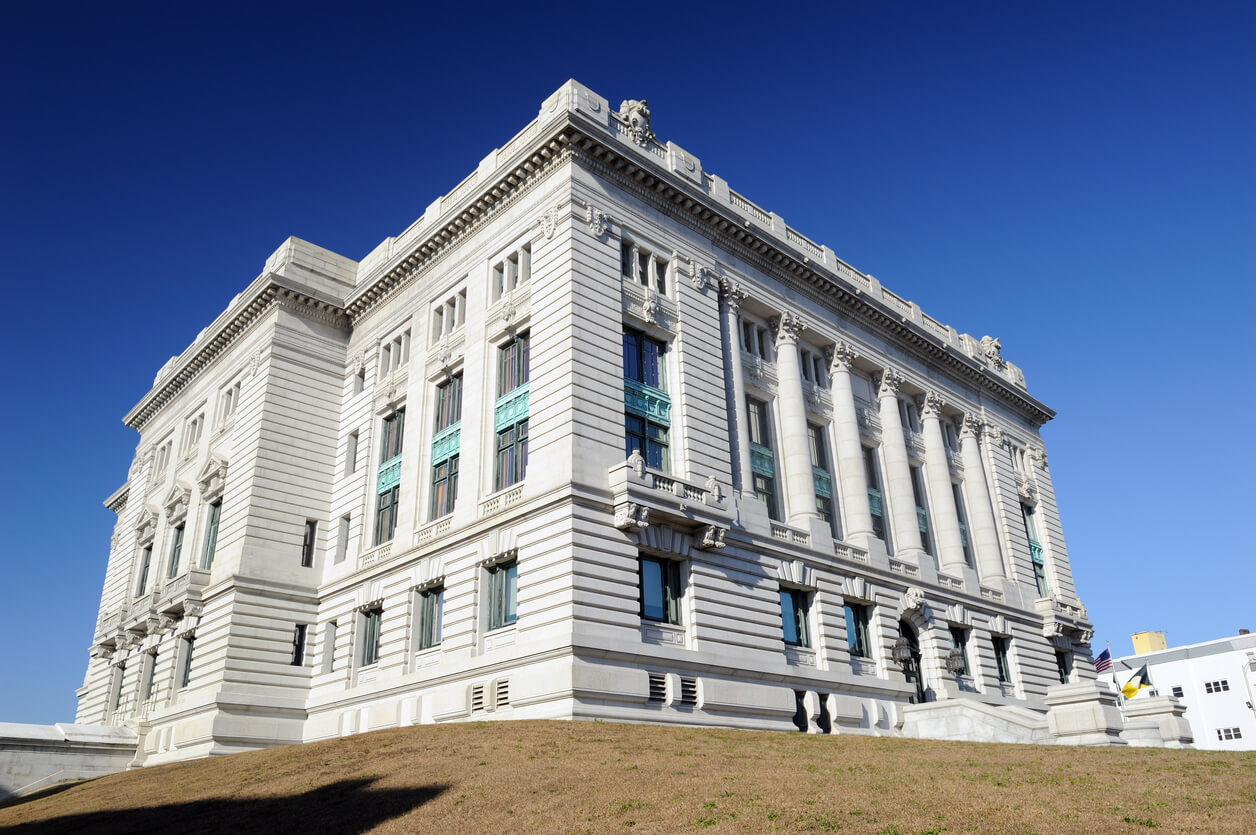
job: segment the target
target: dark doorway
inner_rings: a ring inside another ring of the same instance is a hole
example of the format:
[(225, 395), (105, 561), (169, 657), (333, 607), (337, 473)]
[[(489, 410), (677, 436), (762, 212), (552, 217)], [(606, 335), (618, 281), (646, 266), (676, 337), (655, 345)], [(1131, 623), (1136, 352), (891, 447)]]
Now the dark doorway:
[(911, 658), (904, 666), (905, 679), (910, 683), (914, 683), (916, 692), (912, 703), (924, 703), (927, 699), (927, 693), (924, 680), (921, 661), (921, 652), (916, 632), (906, 620), (899, 620), (900, 633), (907, 641), (911, 650)]

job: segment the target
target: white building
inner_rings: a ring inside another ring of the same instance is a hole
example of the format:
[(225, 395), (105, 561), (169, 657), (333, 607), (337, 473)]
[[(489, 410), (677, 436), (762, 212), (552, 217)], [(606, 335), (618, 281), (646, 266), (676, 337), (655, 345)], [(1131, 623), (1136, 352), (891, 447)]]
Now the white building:
[(1099, 675), (1102, 681), (1112, 681), (1118, 689), (1146, 665), (1151, 684), (1125, 703), (1126, 707), (1135, 706), (1157, 696), (1174, 698), (1186, 707), (1185, 717), (1190, 723), (1197, 748), (1223, 750), (1256, 750), (1256, 636), (1243, 631), (1238, 636), (1128, 656), (1114, 660), (1112, 670)]
[[(141, 764), (419, 723), (492, 717), (614, 719), (740, 727), (1044, 741), (1048, 704), (1085, 701), (1095, 692), (1087, 613), (1076, 595), (1039, 428), (1054, 414), (1027, 392), (1022, 371), (1001, 357), (999, 341), (958, 333), (707, 173), (695, 155), (655, 137), (644, 101), (619, 107), (572, 81), (545, 100), (538, 116), (403, 231), (357, 261), (293, 238), (181, 355), (171, 358), (125, 421), (141, 435), (127, 480), (106, 502), (118, 515), (78, 722), (133, 727)], [(1047, 692), (1068, 680), (1061, 702)]]

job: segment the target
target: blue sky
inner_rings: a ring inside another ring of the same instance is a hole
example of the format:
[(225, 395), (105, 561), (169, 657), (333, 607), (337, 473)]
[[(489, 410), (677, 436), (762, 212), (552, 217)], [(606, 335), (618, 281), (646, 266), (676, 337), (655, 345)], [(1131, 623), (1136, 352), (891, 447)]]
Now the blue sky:
[(1043, 431), (1079, 590), (1097, 627), (1096, 644), (1127, 654), (1131, 631), (1166, 630), (1170, 644), (1198, 642), (1256, 627), (1251, 500), (1256, 222), (1256, 4), (1235, 3), (887, 3), (667, 4), (642, 19), (643, 6), (383, 5), (118, 3), (10, 6), (0, 36), (4, 118), (0, 125), (0, 274), (9, 315), (1, 336), (8, 367), (5, 403), (0, 602), (0, 721), (72, 721), (97, 611), (113, 517), (100, 502), (123, 482), (138, 436), (119, 422), (169, 356), (179, 352), (261, 269), (265, 257), (292, 234), (357, 259), (408, 224), (532, 118), (547, 94), (573, 76), (611, 100), (648, 98), (657, 134), (686, 148), (739, 191), (960, 331), (999, 336), (1006, 358), (1024, 367), (1031, 392), (1060, 413)]

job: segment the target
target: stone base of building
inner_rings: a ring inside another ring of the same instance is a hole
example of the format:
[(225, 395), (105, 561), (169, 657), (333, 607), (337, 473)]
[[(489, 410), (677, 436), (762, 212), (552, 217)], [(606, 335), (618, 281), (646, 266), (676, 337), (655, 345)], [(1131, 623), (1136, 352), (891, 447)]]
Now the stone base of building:
[(1122, 736), (1129, 745), (1143, 747), (1194, 748), (1194, 738), (1190, 723), (1185, 717), (1186, 707), (1170, 696), (1152, 696), (1126, 701), (1122, 707), (1125, 724)]
[(970, 699), (950, 699), (928, 703), (908, 705), (902, 711), (902, 734), (909, 737), (940, 740), (1031, 744), (1056, 743), (1057, 739), (1052, 734), (1045, 714), (1022, 707), (986, 704)]
[(136, 734), (125, 728), (99, 725), (80, 725), (60, 723), (53, 725), (0, 723), (0, 801), (28, 794), (61, 782), (93, 778), (125, 770), (134, 758), (136, 750)]
[(1124, 745), (1128, 743), (1120, 736), (1124, 728), (1124, 721), (1114, 693), (1093, 680), (1056, 685), (1048, 688), (1044, 701), (1048, 707), (1047, 722), (1057, 744), (1072, 745)]

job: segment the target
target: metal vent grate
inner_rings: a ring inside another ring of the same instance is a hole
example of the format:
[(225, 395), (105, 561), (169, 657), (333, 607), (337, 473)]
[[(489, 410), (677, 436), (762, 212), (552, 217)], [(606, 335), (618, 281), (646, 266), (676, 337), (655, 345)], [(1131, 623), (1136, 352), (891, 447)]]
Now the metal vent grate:
[(680, 681), (680, 690), (681, 692), (680, 703), (687, 705), (696, 705), (697, 701), (697, 684), (695, 678), (684, 678), (682, 677)]
[(471, 713), (483, 712), (485, 710), (484, 685), (474, 685), (471, 689)]
[(498, 709), (509, 705), (510, 701), (509, 688), (509, 682), (506, 678), (496, 681), (495, 705)]
[(649, 673), (649, 701), (654, 702), (664, 702), (666, 699), (666, 676), (662, 673)]

